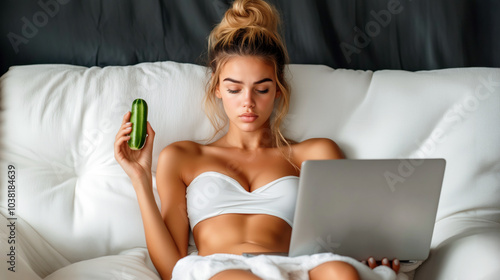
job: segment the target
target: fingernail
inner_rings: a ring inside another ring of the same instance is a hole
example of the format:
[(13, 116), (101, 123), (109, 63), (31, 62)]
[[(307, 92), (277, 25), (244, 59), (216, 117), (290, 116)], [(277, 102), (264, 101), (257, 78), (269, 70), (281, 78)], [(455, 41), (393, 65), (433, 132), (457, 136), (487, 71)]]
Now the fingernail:
[(131, 123), (131, 122), (127, 122), (126, 125), (132, 124)]
[(382, 261), (383, 264), (389, 264), (389, 262), (387, 258), (384, 258)]
[(396, 258), (393, 262), (394, 265), (399, 265), (399, 260), (397, 259)]
[(376, 262), (375, 261), (374, 258), (370, 257), (368, 260), (368, 262), (372, 264)]

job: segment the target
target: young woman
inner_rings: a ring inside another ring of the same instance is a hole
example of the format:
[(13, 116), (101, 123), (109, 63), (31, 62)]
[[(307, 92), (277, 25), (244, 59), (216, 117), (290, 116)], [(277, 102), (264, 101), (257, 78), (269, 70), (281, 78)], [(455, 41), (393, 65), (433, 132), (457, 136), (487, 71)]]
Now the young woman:
[[(242, 253), (261, 252), (288, 252), (301, 163), (305, 160), (318, 159), (338, 159), (344, 156), (334, 141), (324, 138), (310, 139), (297, 144), (287, 139), (280, 133), (280, 124), (287, 113), (290, 100), (290, 90), (283, 73), (288, 60), (286, 49), (278, 33), (279, 17), (274, 7), (261, 0), (237, 0), (227, 12), (221, 22), (212, 32), (209, 39), (209, 65), (212, 75), (208, 85), (205, 99), (206, 111), (218, 133), (228, 124), (228, 132), (214, 142), (204, 145), (189, 141), (175, 142), (164, 148), (159, 156), (156, 179), (158, 192), (161, 199), (161, 213), (157, 207), (153, 196), (151, 165), (153, 144), (155, 133), (148, 121), (147, 131), (148, 135), (145, 147), (138, 151), (131, 151), (126, 144), (131, 130), (130, 112), (126, 112), (115, 142), (115, 158), (131, 179), (139, 201), (149, 253), (154, 264), (163, 279), (170, 279), (174, 270), (182, 275), (183, 279), (188, 279), (186, 267), (193, 271), (209, 268), (205, 279), (260, 279), (244, 264), (233, 265), (242, 259)], [(308, 267), (300, 266), (309, 279), (359, 279), (358, 271), (350, 264), (332, 257), (308, 262)], [(187, 256), (190, 228), (198, 251), (198, 256)], [(281, 268), (290, 266), (287, 262), (293, 262), (293, 258), (281, 257)], [(398, 264), (396, 260), (392, 265), (397, 272)], [(369, 263), (372, 268), (377, 265), (371, 259)], [(390, 266), (386, 259), (384, 265)]]

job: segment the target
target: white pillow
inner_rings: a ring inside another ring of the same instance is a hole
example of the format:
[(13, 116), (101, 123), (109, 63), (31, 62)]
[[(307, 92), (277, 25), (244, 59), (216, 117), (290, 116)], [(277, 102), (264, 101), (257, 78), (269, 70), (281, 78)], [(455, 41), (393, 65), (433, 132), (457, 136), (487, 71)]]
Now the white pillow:
[(136, 248), (125, 251), (117, 255), (106, 256), (78, 262), (67, 266), (56, 271), (43, 279), (46, 280), (66, 280), (70, 279), (75, 280), (103, 279), (118, 280), (134, 280), (138, 279), (145, 280), (160, 280), (159, 275), (150, 268), (147, 263), (148, 259), (148, 253), (146, 248)]

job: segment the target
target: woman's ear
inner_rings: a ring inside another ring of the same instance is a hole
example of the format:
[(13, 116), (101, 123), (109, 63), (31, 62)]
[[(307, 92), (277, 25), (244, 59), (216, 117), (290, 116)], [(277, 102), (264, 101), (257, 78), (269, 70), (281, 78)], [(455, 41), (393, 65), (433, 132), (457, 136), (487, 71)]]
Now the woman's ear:
[(280, 98), (282, 93), (281, 92), (280, 88), (278, 87), (277, 86), (276, 92), (275, 99)]
[(222, 99), (222, 97), (220, 93), (219, 85), (217, 85), (216, 88), (215, 93), (216, 97), (220, 99), (221, 97)]
[[(215, 89), (215, 93), (216, 97), (220, 99), (221, 97), (222, 99), (220, 92), (220, 88), (219, 90), (220, 85), (218, 82)], [(212, 71), (211, 75), (211, 79), (213, 79), (214, 74)]]

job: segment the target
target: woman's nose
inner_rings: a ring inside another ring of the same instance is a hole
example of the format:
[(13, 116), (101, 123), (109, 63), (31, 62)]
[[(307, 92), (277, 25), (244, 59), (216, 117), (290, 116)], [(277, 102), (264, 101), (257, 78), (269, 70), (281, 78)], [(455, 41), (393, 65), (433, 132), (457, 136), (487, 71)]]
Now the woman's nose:
[(252, 107), (254, 106), (254, 102), (252, 94), (250, 90), (246, 90), (243, 95), (243, 106), (246, 107)]

